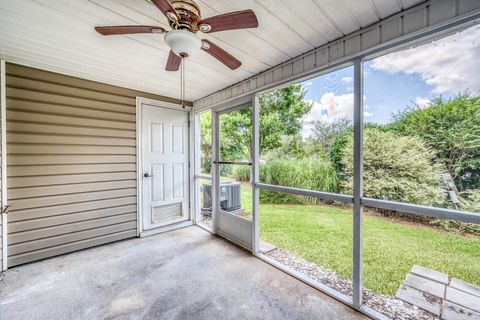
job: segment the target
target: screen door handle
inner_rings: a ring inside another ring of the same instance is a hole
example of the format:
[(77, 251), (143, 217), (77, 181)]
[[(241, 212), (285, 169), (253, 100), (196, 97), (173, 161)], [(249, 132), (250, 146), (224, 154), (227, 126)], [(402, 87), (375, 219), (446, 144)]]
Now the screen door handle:
[(149, 173), (145, 173), (144, 176), (146, 178), (152, 177), (153, 176)]
[(217, 164), (235, 165), (253, 165), (253, 162), (243, 161), (215, 161), (212, 163)]

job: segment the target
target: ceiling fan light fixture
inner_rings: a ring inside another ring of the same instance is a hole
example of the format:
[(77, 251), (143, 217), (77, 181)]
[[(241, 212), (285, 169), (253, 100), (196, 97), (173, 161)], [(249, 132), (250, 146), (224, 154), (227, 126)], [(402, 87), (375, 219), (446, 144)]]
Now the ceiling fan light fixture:
[(191, 32), (184, 30), (172, 30), (166, 34), (164, 38), (166, 43), (176, 55), (183, 57), (190, 56), (200, 49), (202, 46), (202, 41), (198, 36)]

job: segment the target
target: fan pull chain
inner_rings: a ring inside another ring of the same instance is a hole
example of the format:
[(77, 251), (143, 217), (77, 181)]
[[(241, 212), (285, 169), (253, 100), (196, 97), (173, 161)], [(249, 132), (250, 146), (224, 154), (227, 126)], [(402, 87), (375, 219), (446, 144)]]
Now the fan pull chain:
[(181, 89), (181, 105), (184, 110), (186, 106), (185, 105), (185, 58), (182, 58), (181, 63), (181, 83), (180, 87)]

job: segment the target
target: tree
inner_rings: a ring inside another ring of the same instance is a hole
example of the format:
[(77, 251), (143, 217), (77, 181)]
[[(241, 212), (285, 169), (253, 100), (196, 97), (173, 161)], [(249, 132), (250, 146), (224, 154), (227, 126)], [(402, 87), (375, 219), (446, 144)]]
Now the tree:
[(281, 146), (267, 153), (268, 154), (267, 160), (272, 159), (277, 159), (281, 158), (290, 159), (302, 159), (313, 155), (318, 153), (314, 145), (305, 140), (303, 136), (300, 132), (294, 135), (285, 135), (281, 137)]
[[(305, 100), (306, 91), (302, 86), (297, 84), (263, 94), (260, 98), (260, 143), (259, 148), (261, 155), (282, 146), (282, 136), (290, 136), (297, 135), (300, 131), (302, 127), (302, 119), (310, 110), (312, 106), (311, 102)], [(251, 108), (244, 108), (221, 116), (220, 121), (221, 138), (220, 136), (221, 151), (229, 160), (233, 160), (250, 157), (251, 153), (252, 123)]]
[[(363, 162), (364, 172), (363, 176), (364, 182), (364, 194), (369, 197), (426, 205), (443, 204), (444, 200), (443, 190), (439, 187), (439, 173), (441, 168), (432, 162), (435, 153), (424, 145), (423, 141), (419, 137), (401, 136), (392, 132), (384, 131), (374, 128), (364, 128)], [(341, 186), (344, 191), (351, 194), (353, 187), (353, 135), (348, 135), (343, 149), (341, 161), (344, 169), (344, 177)]]
[(317, 145), (326, 149), (330, 149), (333, 145), (336, 140), (337, 136), (341, 134), (352, 127), (352, 123), (349, 119), (345, 118), (333, 122), (329, 122), (320, 120), (315, 121), (312, 123), (313, 127), (311, 130), (312, 134), (309, 139), (313, 143)]
[(448, 100), (438, 98), (427, 108), (415, 106), (394, 116), (396, 121), (389, 126), (390, 130), (403, 134), (421, 137), (427, 146), (435, 150), (436, 161), (444, 165), (454, 179), (455, 183), (460, 190), (473, 189), (480, 189), (480, 96), (473, 96), (465, 93)]
[[(344, 165), (342, 160), (344, 157), (344, 152), (346, 148), (346, 144), (353, 138), (353, 127), (351, 126), (340, 133), (336, 136), (334, 141), (330, 150), (330, 160), (339, 178), (342, 182), (345, 178), (345, 170)], [(353, 156), (350, 160), (350, 162), (353, 162)]]

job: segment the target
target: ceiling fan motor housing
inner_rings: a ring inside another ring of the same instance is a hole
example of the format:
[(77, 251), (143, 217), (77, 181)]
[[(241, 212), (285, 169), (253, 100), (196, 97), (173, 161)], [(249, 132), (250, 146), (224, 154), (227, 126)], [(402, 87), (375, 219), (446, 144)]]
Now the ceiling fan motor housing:
[(195, 33), (199, 31), (198, 25), (201, 20), (201, 12), (199, 7), (194, 1), (190, 0), (171, 0), (171, 4), (173, 8), (177, 11), (179, 18), (178, 20), (174, 20), (170, 19), (169, 23), (173, 30), (188, 30)]

